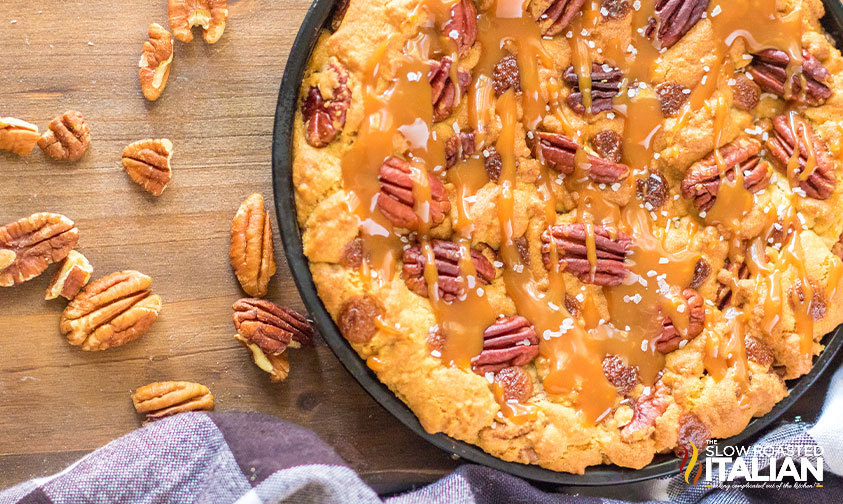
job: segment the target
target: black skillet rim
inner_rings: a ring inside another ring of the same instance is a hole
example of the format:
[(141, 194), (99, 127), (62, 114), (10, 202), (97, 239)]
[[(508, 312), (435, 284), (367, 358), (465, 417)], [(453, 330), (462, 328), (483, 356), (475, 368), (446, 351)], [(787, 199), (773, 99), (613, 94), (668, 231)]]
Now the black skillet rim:
[[(273, 186), (277, 220), (290, 270), (304, 303), (326, 343), (348, 371), (377, 402), (416, 434), (441, 449), (469, 461), (487, 466), (529, 480), (560, 485), (599, 486), (632, 483), (679, 473), (680, 461), (670, 455), (657, 455), (652, 463), (638, 470), (613, 466), (596, 466), (589, 468), (581, 475), (558, 472), (531, 465), (504, 461), (489, 454), (477, 447), (442, 434), (429, 434), (424, 430), (411, 410), (380, 381), (342, 336), (318, 296), (303, 249), (300, 230), (297, 224), (292, 175), (292, 132), (301, 83), (308, 60), (322, 29), (329, 21), (333, 8), (333, 0), (314, 0), (303, 21), (290, 53), (280, 88), (275, 117), (272, 154)], [(843, 325), (825, 337), (827, 347), (816, 359), (811, 372), (790, 383), (790, 394), (763, 417), (753, 419), (739, 435), (718, 442), (720, 446), (737, 444), (747, 440), (772, 423), (787, 410), (824, 371), (843, 342)], [(824, 1), (827, 11), (823, 21), (826, 29), (839, 41), (843, 41), (843, 4), (833, 0)]]

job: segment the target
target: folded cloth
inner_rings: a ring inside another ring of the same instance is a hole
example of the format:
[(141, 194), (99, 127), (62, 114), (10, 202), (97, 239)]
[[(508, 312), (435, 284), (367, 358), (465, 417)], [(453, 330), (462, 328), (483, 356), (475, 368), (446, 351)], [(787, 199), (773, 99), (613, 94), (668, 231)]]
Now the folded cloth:
[[(484, 467), (466, 464), (448, 476), (428, 486), (404, 494), (382, 499), (326, 444), (311, 431), (264, 414), (225, 412), (221, 413), (185, 413), (152, 424), (112, 442), (85, 457), (54, 476), (34, 479), (0, 492), (0, 504), (119, 503), (123, 504), (208, 503), (221, 504), (296, 503), (477, 504), (492, 503), (613, 503), (625, 501), (603, 497), (612, 489), (562, 489), (560, 493), (545, 492), (518, 478)], [(716, 477), (711, 486), (686, 484), (683, 475), (613, 489), (612, 494), (650, 502), (707, 503), (810, 502), (814, 504), (843, 502), (843, 435), (839, 426), (843, 405), (843, 370), (838, 370), (831, 383), (821, 417), (815, 425), (786, 424), (764, 436), (749, 448), (748, 459), (754, 455), (769, 462), (769, 453), (784, 456), (799, 447), (815, 454), (819, 446), (824, 464), (823, 488), (798, 489), (763, 489), (718, 487)]]

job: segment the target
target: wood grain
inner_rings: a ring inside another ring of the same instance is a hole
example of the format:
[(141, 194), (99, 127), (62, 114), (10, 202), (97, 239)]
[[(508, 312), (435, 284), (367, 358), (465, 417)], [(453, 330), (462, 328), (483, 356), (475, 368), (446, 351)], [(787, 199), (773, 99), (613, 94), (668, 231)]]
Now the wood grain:
[[(141, 425), (128, 396), (134, 388), (152, 381), (170, 379), (198, 381), (212, 388), (219, 410), (256, 410), (312, 428), (372, 484), (385, 491), (433, 480), (457, 465), (449, 456), (415, 436), (375, 403), (346, 372), (323, 342), (291, 354), (292, 373), (285, 383), (272, 385), (267, 375), (252, 365), (247, 352), (232, 338), (231, 303), (243, 295), (227, 262), (229, 224), (240, 202), (252, 192), (261, 192), (271, 202), (271, 138), (277, 94), (288, 52), (308, 5), (309, 0), (229, 0), (230, 22), (220, 42), (209, 47), (198, 36), (190, 46), (177, 42), (174, 66), (166, 89), (157, 103), (145, 102), (138, 84), (137, 63), (149, 23), (166, 24), (167, 1), (67, 0), (59, 2), (4, 1), (0, 12), (0, 114), (34, 122), (43, 130), (53, 117), (69, 109), (81, 110), (92, 128), (93, 146), (82, 162), (69, 165), (52, 162), (37, 149), (27, 158), (0, 151), (0, 225), (41, 210), (63, 213), (77, 222), (80, 232), (79, 250), (93, 262), (95, 278), (130, 267), (153, 277), (153, 290), (165, 299), (161, 317), (144, 338), (120, 348), (89, 354), (69, 345), (58, 331), (58, 320), (65, 301), (44, 301), (43, 294), (53, 269), (22, 286), (0, 291), (0, 489), (31, 477), (55, 473), (76, 458)], [(174, 180), (160, 199), (147, 195), (120, 170), (120, 153), (126, 144), (147, 137), (168, 137), (175, 143)], [(303, 309), (276, 237), (276, 258), (279, 264), (268, 299)]]

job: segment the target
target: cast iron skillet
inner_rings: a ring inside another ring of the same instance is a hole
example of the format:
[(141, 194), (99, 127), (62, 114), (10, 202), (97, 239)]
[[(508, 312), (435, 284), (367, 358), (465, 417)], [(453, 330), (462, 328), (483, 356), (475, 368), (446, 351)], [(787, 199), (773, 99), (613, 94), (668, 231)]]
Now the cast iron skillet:
[[(598, 486), (630, 483), (678, 473), (680, 461), (670, 454), (656, 456), (651, 464), (638, 470), (613, 466), (598, 466), (587, 469), (583, 475), (556, 472), (536, 466), (504, 461), (488, 454), (477, 447), (451, 438), (443, 434), (429, 434), (422, 427), (410, 409), (382, 384), (342, 336), (318, 296), (302, 246), (301, 233), (297, 223), (292, 176), (292, 134), (295, 111), (299, 103), (298, 96), (306, 65), (322, 28), (329, 19), (333, 8), (333, 0), (314, 0), (302, 23), (287, 63), (277, 102), (273, 143), (273, 179), (276, 215), (290, 269), (301, 296), (321, 335), (344, 366), (372, 397), (406, 426), (435, 446), (472, 462), (485, 465), (524, 478), (553, 484)], [(767, 415), (752, 420), (744, 431), (733, 437), (719, 442), (721, 446), (744, 442), (769, 425), (790, 407), (816, 379), (828, 365), (843, 342), (843, 325), (825, 338), (826, 348), (816, 359), (811, 373), (789, 383), (790, 395), (777, 404)], [(823, 20), (825, 27), (839, 42), (843, 42), (843, 5), (837, 0), (825, 0), (827, 14)]]

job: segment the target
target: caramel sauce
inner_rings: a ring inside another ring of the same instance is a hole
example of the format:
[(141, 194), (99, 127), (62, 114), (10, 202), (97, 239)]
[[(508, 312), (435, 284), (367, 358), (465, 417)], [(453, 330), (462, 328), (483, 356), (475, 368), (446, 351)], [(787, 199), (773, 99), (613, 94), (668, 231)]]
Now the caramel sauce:
[(514, 399), (506, 400), (504, 396), (504, 390), (498, 383), (491, 383), (490, 386), (494, 397), (500, 408), (498, 415), (518, 425), (522, 425), (530, 421), (534, 421), (538, 416), (538, 409), (535, 405), (523, 404)]

